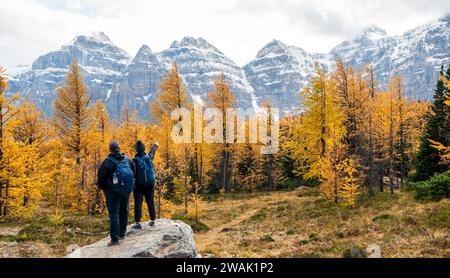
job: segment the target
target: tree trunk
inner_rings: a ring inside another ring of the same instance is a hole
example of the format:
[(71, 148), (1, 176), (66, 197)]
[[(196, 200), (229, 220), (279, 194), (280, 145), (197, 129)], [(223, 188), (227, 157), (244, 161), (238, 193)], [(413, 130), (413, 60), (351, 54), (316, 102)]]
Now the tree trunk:
[(184, 148), (184, 156), (185, 161), (184, 170), (184, 200), (185, 212), (187, 215), (188, 211), (188, 196), (189, 192), (188, 187), (188, 150), (186, 145)]

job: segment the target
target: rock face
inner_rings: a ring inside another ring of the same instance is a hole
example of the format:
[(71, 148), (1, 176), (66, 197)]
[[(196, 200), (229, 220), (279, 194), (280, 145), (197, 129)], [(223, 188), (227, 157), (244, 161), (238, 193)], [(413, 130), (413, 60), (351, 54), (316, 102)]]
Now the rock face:
[(185, 37), (180, 42), (174, 41), (169, 48), (160, 54), (167, 68), (170, 68), (171, 64), (176, 61), (179, 67), (179, 72), (188, 91), (193, 99), (200, 102), (207, 100), (208, 93), (214, 90), (213, 80), (217, 79), (223, 71), (226, 80), (230, 85), (231, 92), (233, 92), (240, 107), (245, 108), (251, 107), (256, 101), (253, 89), (247, 81), (244, 71), (218, 49), (202, 38)]
[(135, 57), (127, 67), (123, 74), (123, 79), (112, 88), (111, 93), (107, 95), (105, 100), (110, 116), (115, 119), (119, 119), (121, 110), (126, 106), (131, 111), (137, 110), (139, 118), (144, 119), (148, 119), (149, 113), (149, 109), (148, 102), (153, 100), (157, 92), (161, 79), (168, 71), (162, 62), (160, 57), (150, 49), (147, 45), (143, 45), (139, 50)]
[(166, 219), (158, 219), (155, 226), (151, 227), (146, 224), (142, 223), (142, 230), (133, 230), (130, 225), (127, 229), (127, 236), (118, 246), (108, 247), (107, 244), (110, 239), (108, 237), (93, 244), (77, 249), (66, 257), (69, 258), (194, 258), (199, 256), (197, 252), (191, 227), (180, 221), (174, 221)]
[(385, 89), (391, 76), (396, 75), (402, 76), (405, 93), (410, 99), (423, 100), (431, 100), (441, 64), (448, 65), (450, 61), (450, 14), (429, 24), (411, 30), (399, 36), (390, 36), (381, 28), (374, 26), (369, 26), (355, 39), (343, 42), (326, 54), (309, 53), (300, 48), (286, 45), (278, 41), (274, 41), (265, 46), (258, 54), (256, 58), (244, 67), (248, 79), (259, 99), (269, 98), (283, 110), (292, 111), (294, 107), (299, 107), (299, 93), (308, 83), (314, 71), (314, 67), (316, 62), (328, 68), (333, 68), (337, 58), (341, 58), (345, 64), (359, 68), (366, 64), (373, 64), (376, 76), (380, 83), (380, 89)]
[(10, 92), (18, 92), (24, 97), (30, 99), (49, 116), (53, 111), (52, 103), (55, 97), (55, 88), (63, 83), (69, 64), (73, 59), (77, 58), (93, 101), (104, 100), (112, 119), (119, 119), (120, 111), (125, 107), (138, 111), (139, 119), (149, 119), (148, 103), (155, 98), (160, 80), (168, 71), (175, 60), (178, 64), (180, 75), (192, 101), (206, 101), (208, 93), (214, 89), (213, 81), (223, 72), (241, 108), (258, 107), (266, 98), (283, 112), (298, 112), (301, 102), (299, 98), (300, 91), (310, 82), (316, 62), (332, 69), (336, 59), (340, 58), (347, 64), (359, 68), (366, 64), (373, 64), (377, 78), (380, 82), (380, 89), (386, 88), (389, 78), (395, 74), (402, 76), (406, 95), (412, 99), (423, 100), (431, 100), (441, 64), (450, 64), (450, 14), (431, 23), (414, 29), (398, 36), (390, 36), (383, 30), (375, 26), (370, 26), (354, 39), (339, 44), (328, 53), (320, 54), (308, 52), (298, 47), (287, 45), (277, 40), (272, 41), (262, 48), (254, 59), (242, 68), (237, 65), (223, 53), (203, 38), (186, 37), (179, 41), (174, 41), (168, 49), (155, 54), (147, 45), (142, 46), (133, 60), (125, 51), (114, 45), (104, 33), (100, 32), (89, 35), (77, 36), (73, 41), (57, 50), (39, 57), (30, 68), (22, 67), (20, 71), (12, 73), (10, 84)]
[(309, 82), (314, 71), (315, 63), (327, 64), (327, 55), (311, 54), (300, 48), (287, 45), (278, 40), (273, 40), (257, 53), (256, 58), (244, 67), (248, 80), (253, 87), (259, 100), (269, 99), (273, 103), (274, 107), (278, 107), (287, 112), (298, 109), (300, 102), (300, 89), (305, 87)]
[(403, 77), (403, 83), (407, 96), (412, 99), (421, 100), (429, 100), (432, 98), (441, 64), (448, 65), (450, 61), (450, 14), (432, 23), (410, 30), (402, 35), (391, 37), (383, 30), (375, 26), (371, 26), (364, 31), (362, 35), (351, 41), (344, 42), (333, 49), (330, 53), (333, 59), (339, 57), (346, 63), (358, 67), (365, 64), (373, 64), (377, 78), (380, 82), (381, 88), (386, 88), (390, 76), (397, 75)]
[(9, 83), (11, 92), (20, 92), (21, 96), (31, 100), (48, 115), (51, 115), (53, 111), (52, 103), (56, 95), (55, 89), (62, 84), (68, 71), (70, 63), (75, 59), (78, 61), (87, 86), (92, 97), (92, 101), (101, 100), (105, 100), (112, 90), (115, 85), (123, 78), (123, 73), (126, 69), (130, 61), (129, 55), (123, 50), (114, 45), (104, 33), (100, 32), (96, 32), (88, 35), (81, 35), (76, 37), (69, 43), (62, 46), (60, 50), (54, 51), (39, 57), (32, 65), (31, 70), (20, 73), (13, 77)]

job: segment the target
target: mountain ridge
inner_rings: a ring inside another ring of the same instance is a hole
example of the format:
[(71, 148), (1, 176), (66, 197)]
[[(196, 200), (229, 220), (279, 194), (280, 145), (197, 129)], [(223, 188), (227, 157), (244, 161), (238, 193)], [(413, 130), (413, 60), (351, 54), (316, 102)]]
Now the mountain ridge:
[(148, 119), (148, 103), (154, 99), (161, 79), (168, 71), (173, 62), (177, 62), (182, 79), (192, 99), (206, 101), (208, 93), (214, 89), (212, 81), (223, 72), (242, 108), (257, 107), (264, 99), (269, 99), (284, 112), (295, 112), (300, 104), (299, 93), (308, 83), (314, 71), (314, 67), (317, 62), (329, 68), (333, 67), (336, 59), (341, 58), (346, 64), (359, 67), (365, 64), (373, 64), (382, 89), (386, 86), (389, 77), (395, 74), (403, 75), (407, 95), (414, 99), (430, 99), (440, 64), (450, 63), (450, 14), (431, 23), (414, 28), (401, 35), (389, 36), (385, 30), (370, 24), (356, 38), (342, 42), (326, 53), (310, 53), (299, 47), (288, 45), (277, 39), (273, 40), (260, 49), (253, 60), (241, 67), (205, 39), (186, 36), (179, 41), (175, 40), (168, 49), (154, 53), (149, 46), (143, 44), (133, 57), (113, 43), (104, 32), (95, 32), (88, 35), (79, 35), (59, 49), (42, 55), (35, 60), (30, 69), (25, 67), (12, 76), (10, 82), (11, 91), (20, 92), (23, 96), (31, 98), (47, 114), (52, 115), (52, 102), (55, 97), (55, 88), (63, 82), (68, 66), (73, 59), (77, 59), (94, 101), (103, 100), (113, 118), (118, 119), (121, 109), (125, 106), (133, 110), (138, 110), (138, 117)]

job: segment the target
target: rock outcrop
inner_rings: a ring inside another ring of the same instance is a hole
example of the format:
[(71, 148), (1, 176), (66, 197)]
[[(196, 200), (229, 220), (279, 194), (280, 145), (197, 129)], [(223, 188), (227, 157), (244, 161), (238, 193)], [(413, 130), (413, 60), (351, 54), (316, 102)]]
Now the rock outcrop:
[(190, 258), (199, 257), (193, 237), (193, 232), (190, 226), (181, 221), (175, 221), (167, 219), (158, 219), (155, 226), (151, 227), (143, 222), (141, 230), (133, 230), (130, 225), (127, 229), (127, 236), (120, 244), (109, 248), (107, 244), (110, 239), (108, 237), (93, 244), (79, 248), (69, 254), (66, 258)]

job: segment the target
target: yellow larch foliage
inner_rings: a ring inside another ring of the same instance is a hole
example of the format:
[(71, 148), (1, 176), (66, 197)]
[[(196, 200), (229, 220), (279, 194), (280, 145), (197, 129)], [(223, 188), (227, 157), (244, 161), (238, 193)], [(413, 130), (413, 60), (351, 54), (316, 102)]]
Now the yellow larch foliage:
[(343, 176), (339, 185), (339, 193), (344, 202), (345, 205), (353, 208), (356, 204), (356, 199), (359, 194), (360, 182), (359, 174), (358, 173), (355, 162), (351, 158), (345, 160), (342, 164), (342, 169), (341, 169)]
[(325, 69), (321, 69), (317, 66), (315, 75), (313, 78), (310, 86), (305, 89), (302, 95), (304, 111), (300, 119), (300, 124), (293, 129), (293, 134), (292, 139), (288, 144), (294, 158), (297, 162), (299, 166), (297, 173), (303, 175), (307, 178), (320, 178), (322, 175), (319, 164), (321, 159), (325, 157), (327, 153), (327, 142), (334, 142), (345, 135), (344, 116), (338, 105), (338, 100), (334, 92), (334, 83), (327, 79)]

